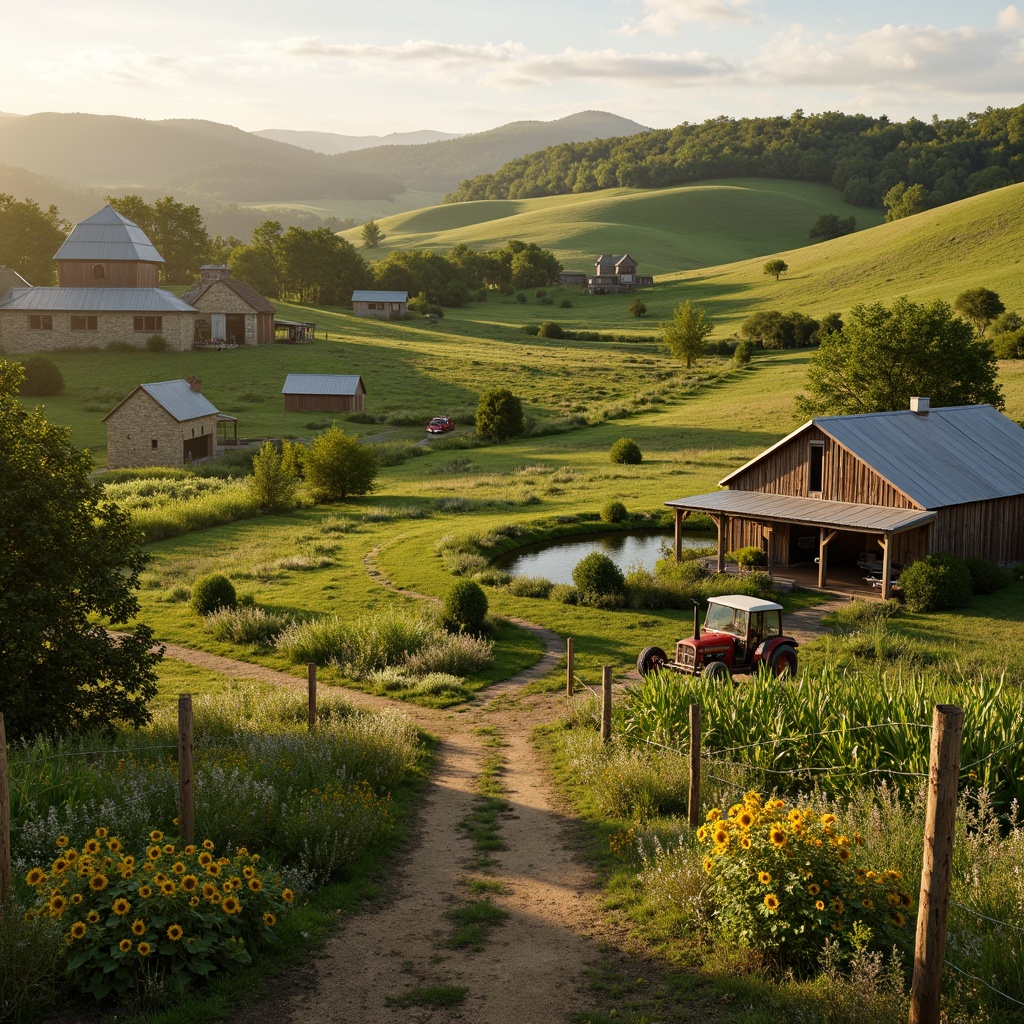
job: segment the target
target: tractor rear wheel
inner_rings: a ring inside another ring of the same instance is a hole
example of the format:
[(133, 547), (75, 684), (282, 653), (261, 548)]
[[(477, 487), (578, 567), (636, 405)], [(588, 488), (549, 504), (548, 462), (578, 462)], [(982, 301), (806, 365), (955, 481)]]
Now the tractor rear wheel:
[(660, 669), (665, 665), (667, 658), (664, 650), (659, 647), (651, 646), (643, 649), (638, 656), (636, 664), (637, 670), (643, 677), (652, 672)]
[(768, 667), (777, 678), (795, 678), (797, 671), (797, 654), (793, 647), (788, 644), (780, 644), (771, 653), (768, 660)]

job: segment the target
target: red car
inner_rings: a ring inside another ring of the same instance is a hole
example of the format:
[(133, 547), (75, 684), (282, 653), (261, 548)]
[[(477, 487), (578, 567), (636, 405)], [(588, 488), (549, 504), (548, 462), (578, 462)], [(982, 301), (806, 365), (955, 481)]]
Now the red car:
[(448, 417), (433, 417), (426, 426), (426, 431), (430, 433), (443, 433), (453, 430), (455, 425), (452, 419)]

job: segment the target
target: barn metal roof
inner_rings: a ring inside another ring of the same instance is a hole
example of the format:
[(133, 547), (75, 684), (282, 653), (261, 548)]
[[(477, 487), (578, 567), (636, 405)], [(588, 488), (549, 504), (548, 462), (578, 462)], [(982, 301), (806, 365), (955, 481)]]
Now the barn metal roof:
[(168, 291), (156, 288), (90, 288), (43, 287), (13, 289), (0, 299), (0, 310), (94, 312), (147, 312), (151, 313), (178, 312), (196, 313), (195, 309)]
[[(348, 396), (355, 395), (361, 383), (361, 377), (357, 375), (302, 374), (288, 374), (282, 390), (281, 394), (326, 395), (339, 395)], [(363, 384), (364, 394), (366, 389)]]
[(352, 301), (381, 302), (408, 302), (408, 291), (358, 290), (352, 292)]
[(185, 379), (143, 384), (138, 385), (179, 422), (218, 413), (217, 408), (202, 394), (193, 390)]
[(707, 494), (673, 500), (665, 503), (669, 507), (713, 514), (723, 514), (752, 519), (762, 519), (808, 526), (821, 526), (868, 533), (897, 533), (929, 523), (937, 518), (936, 512), (790, 496), (756, 491), (724, 490)]
[(165, 263), (163, 258), (141, 228), (108, 204), (101, 211), (77, 224), (53, 258), (57, 260), (139, 261), (154, 263)]
[(813, 419), (719, 482), (725, 486), (748, 468), (814, 425), (853, 453), (914, 502), (927, 509), (1024, 494), (1024, 429), (989, 405), (934, 408), (924, 414), (906, 410)]

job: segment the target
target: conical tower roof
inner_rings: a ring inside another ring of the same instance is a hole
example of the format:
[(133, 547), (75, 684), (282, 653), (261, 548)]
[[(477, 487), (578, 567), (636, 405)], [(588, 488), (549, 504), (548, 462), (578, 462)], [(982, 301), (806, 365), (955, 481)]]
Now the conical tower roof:
[(139, 226), (118, 212), (108, 204), (102, 210), (76, 225), (66, 240), (55, 255), (54, 260), (111, 261), (123, 261), (157, 263), (166, 262)]

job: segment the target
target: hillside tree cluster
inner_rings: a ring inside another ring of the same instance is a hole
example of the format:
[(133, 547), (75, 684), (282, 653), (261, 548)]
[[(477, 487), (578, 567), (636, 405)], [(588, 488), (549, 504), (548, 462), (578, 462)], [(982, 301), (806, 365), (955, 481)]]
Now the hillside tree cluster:
[(683, 123), (672, 129), (654, 130), (627, 137), (559, 145), (510, 161), (494, 172), (467, 179), (444, 201), (460, 202), (484, 199), (515, 199), (595, 191), (614, 187), (655, 188), (723, 178), (752, 177), (818, 182), (835, 186), (850, 205), (889, 208), (892, 220), (918, 209), (934, 207), (1024, 180), (1024, 105), (1012, 108), (990, 108), (958, 118), (894, 122), (885, 117), (829, 112), (807, 115), (799, 109), (789, 117), (740, 118), (718, 117), (699, 124)]

